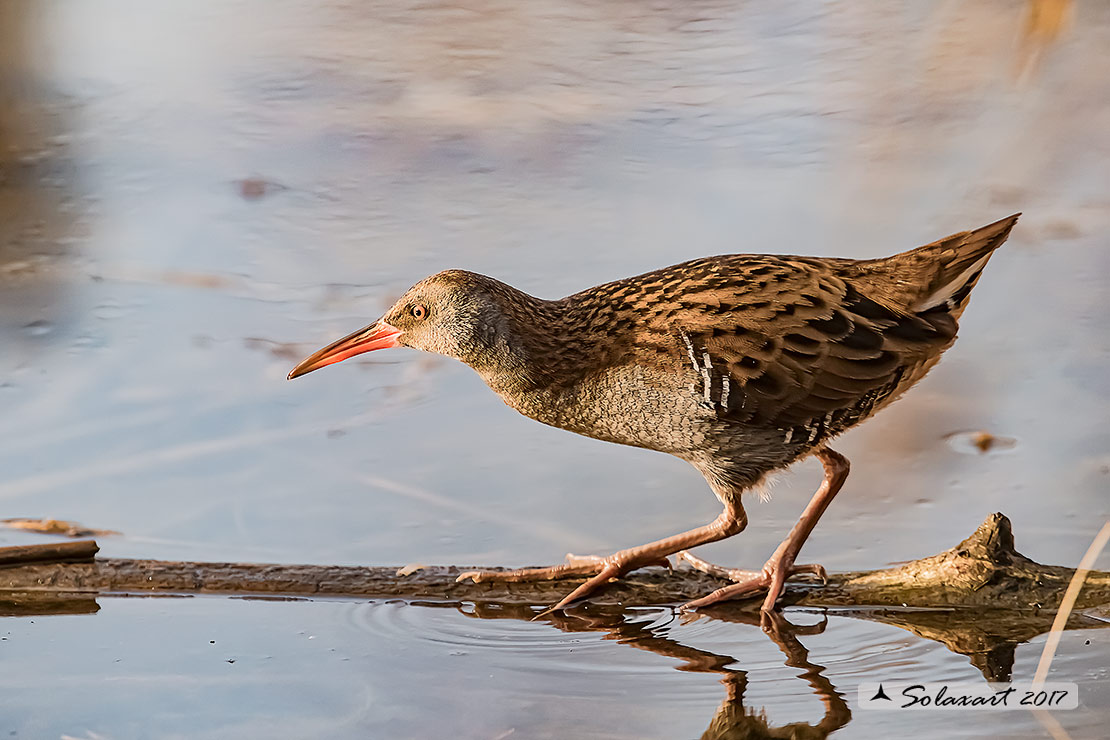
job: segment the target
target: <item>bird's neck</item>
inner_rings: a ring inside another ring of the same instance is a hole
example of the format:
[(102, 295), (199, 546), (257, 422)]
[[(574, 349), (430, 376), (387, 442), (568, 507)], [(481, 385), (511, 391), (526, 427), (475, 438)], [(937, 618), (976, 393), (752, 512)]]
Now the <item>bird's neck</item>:
[(565, 300), (549, 301), (518, 292), (502, 308), (503, 323), (497, 334), (495, 348), (485, 356), (470, 364), (490, 387), (512, 405), (515, 398), (565, 387), (572, 384), (597, 364), (597, 349), (588, 329), (578, 322), (572, 305)]

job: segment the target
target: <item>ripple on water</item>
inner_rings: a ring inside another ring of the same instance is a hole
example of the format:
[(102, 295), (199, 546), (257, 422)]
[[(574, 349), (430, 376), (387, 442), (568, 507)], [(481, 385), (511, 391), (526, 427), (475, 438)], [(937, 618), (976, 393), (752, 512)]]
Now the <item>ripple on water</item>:
[[(608, 627), (613, 618), (574, 617), (562, 622), (563, 629), (543, 621), (531, 622), (517, 616), (498, 618), (488, 608), (478, 617), (473, 605), (414, 605), (398, 601), (355, 604), (346, 617), (356, 629), (390, 640), (423, 642), (441, 646), (445, 660), (479, 654), (484, 664), (492, 663), (505, 670), (534, 674), (540, 669), (547, 678), (546, 687), (556, 686), (565, 697), (626, 696), (627, 686), (654, 687), (670, 702), (718, 702), (721, 698), (717, 672), (707, 672), (705, 681), (692, 681), (688, 675), (677, 671), (691, 650), (689, 640), (668, 635), (675, 623), (671, 608), (626, 611), (623, 625)], [(762, 639), (757, 628), (751, 631), (752, 637)], [(553, 680), (561, 675), (571, 680)]]
[(105, 348), (108, 343), (106, 337), (98, 333), (83, 333), (74, 339), (67, 348), (68, 354), (80, 354), (91, 351), (98, 350)]
[[(967, 659), (955, 656), (933, 641), (922, 639), (899, 627), (865, 619), (830, 616), (830, 628), (826, 634), (832, 638), (815, 645), (810, 657), (827, 668), (843, 686), (854, 686), (857, 681), (870, 681), (877, 675), (893, 679), (908, 678), (924, 681), (938, 681), (953, 678), (952, 664), (954, 659), (965, 663)], [(979, 672), (968, 664), (965, 671), (962, 667), (957, 673), (963, 680), (972, 680)]]
[(24, 325), (23, 330), (26, 335), (33, 337), (40, 337), (48, 335), (54, 330), (54, 326), (51, 322), (44, 320), (36, 320)]
[(984, 430), (967, 430), (950, 433), (944, 437), (950, 448), (963, 454), (974, 455), (994, 454), (1013, 450), (1017, 445), (1017, 440), (1013, 438), (995, 435)]
[[(480, 617), (471, 605), (427, 604), (416, 605), (399, 601), (360, 603), (349, 615), (356, 627), (383, 637), (403, 639), (414, 639), (462, 649), (494, 650), (541, 657), (551, 653), (577, 648), (582, 652), (609, 650), (603, 629), (589, 630), (583, 621), (583, 632), (564, 632), (543, 621), (531, 622), (507, 614), (503, 619), (493, 616), (497, 612), (487, 611)], [(652, 625), (656, 620), (651, 618), (664, 610), (652, 610), (646, 621)]]
[(124, 306), (115, 303), (107, 302), (95, 306), (92, 310), (92, 315), (96, 318), (102, 320), (113, 320), (118, 319), (127, 315), (127, 311)]

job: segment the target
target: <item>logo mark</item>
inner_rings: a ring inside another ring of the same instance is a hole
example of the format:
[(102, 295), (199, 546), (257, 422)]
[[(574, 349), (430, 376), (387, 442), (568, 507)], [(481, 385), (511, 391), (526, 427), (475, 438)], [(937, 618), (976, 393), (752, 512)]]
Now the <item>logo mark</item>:
[(874, 696), (871, 697), (871, 702), (880, 699), (889, 701), (893, 701), (890, 696), (886, 694), (881, 683), (880, 683), (877, 691)]

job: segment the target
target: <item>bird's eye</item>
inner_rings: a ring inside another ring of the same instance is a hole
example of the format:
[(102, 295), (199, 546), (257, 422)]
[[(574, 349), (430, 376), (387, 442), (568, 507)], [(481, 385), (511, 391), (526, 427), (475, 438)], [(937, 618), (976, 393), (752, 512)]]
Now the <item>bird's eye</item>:
[(427, 310), (425, 306), (421, 304), (416, 304), (411, 308), (411, 312), (413, 317), (419, 320), (426, 318), (427, 314)]

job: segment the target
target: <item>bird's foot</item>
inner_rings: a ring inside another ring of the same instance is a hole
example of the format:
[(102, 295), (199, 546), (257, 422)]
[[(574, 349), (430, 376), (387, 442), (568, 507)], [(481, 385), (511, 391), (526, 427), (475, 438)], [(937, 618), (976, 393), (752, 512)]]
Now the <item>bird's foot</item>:
[[(711, 563), (700, 558), (687, 551), (676, 553), (676, 559), (687, 563), (697, 570), (716, 577), (728, 579), (738, 583), (760, 577), (765, 572), (771, 564), (770, 560), (762, 571), (756, 571), (725, 567)], [(788, 576), (801, 575), (811, 575), (819, 579), (824, 583), (827, 582), (827, 574), (823, 566), (816, 564), (791, 564)]]
[(568, 554), (566, 563), (549, 567), (517, 569), (506, 571), (469, 571), (461, 573), (455, 581), (460, 582), (469, 579), (476, 583), (487, 581), (514, 582), (525, 582), (585, 576), (592, 576), (552, 607), (540, 613), (538, 617), (560, 610), (572, 603), (592, 594), (605, 584), (641, 567), (653, 566), (672, 567), (668, 558), (638, 552), (639, 548), (631, 550), (621, 551), (607, 557), (595, 556), (579, 556)]
[(820, 579), (823, 583), (827, 583), (827, 573), (822, 566), (815, 564), (795, 564), (792, 558), (777, 553), (758, 571), (725, 568), (705, 561), (686, 551), (677, 554), (678, 559), (686, 562), (696, 569), (714, 576), (726, 578), (736, 583), (720, 588), (704, 597), (688, 602), (682, 608), (685, 612), (725, 601), (748, 597), (766, 590), (766, 596), (760, 610), (765, 614), (772, 612), (778, 598), (784, 590), (786, 579), (799, 575), (809, 575)]
[(643, 560), (632, 564), (632, 559), (621, 557), (623, 553), (617, 553), (607, 557), (593, 555), (579, 556), (568, 552), (565, 563), (547, 567), (525, 568), (501, 571), (489, 570), (466, 571), (457, 576), (456, 582), (462, 582), (469, 579), (476, 583), (489, 581), (512, 582), (529, 582), (586, 576), (599, 574), (608, 567), (619, 564), (623, 560), (628, 561), (627, 567), (623, 568), (619, 576), (638, 567), (657, 566), (671, 568), (671, 562), (665, 557)]
[(601, 563), (577, 558), (573, 560), (568, 555), (568, 563), (547, 567), (525, 568), (501, 571), (491, 570), (479, 570), (462, 572), (458, 576), (455, 582), (462, 582), (469, 579), (475, 583), (490, 582), (528, 582), (550, 580), (595, 574), (605, 566)]
[(635, 568), (654, 566), (672, 569), (672, 564), (667, 557), (655, 557), (639, 554), (629, 554), (627, 551), (623, 553), (616, 553), (607, 557), (594, 555), (576, 555), (568, 552), (565, 558), (568, 565), (579, 567), (585, 567), (589, 566), (596, 569), (590, 572), (600, 572), (607, 563), (622, 559), (630, 562), (634, 561), (638, 563)]

